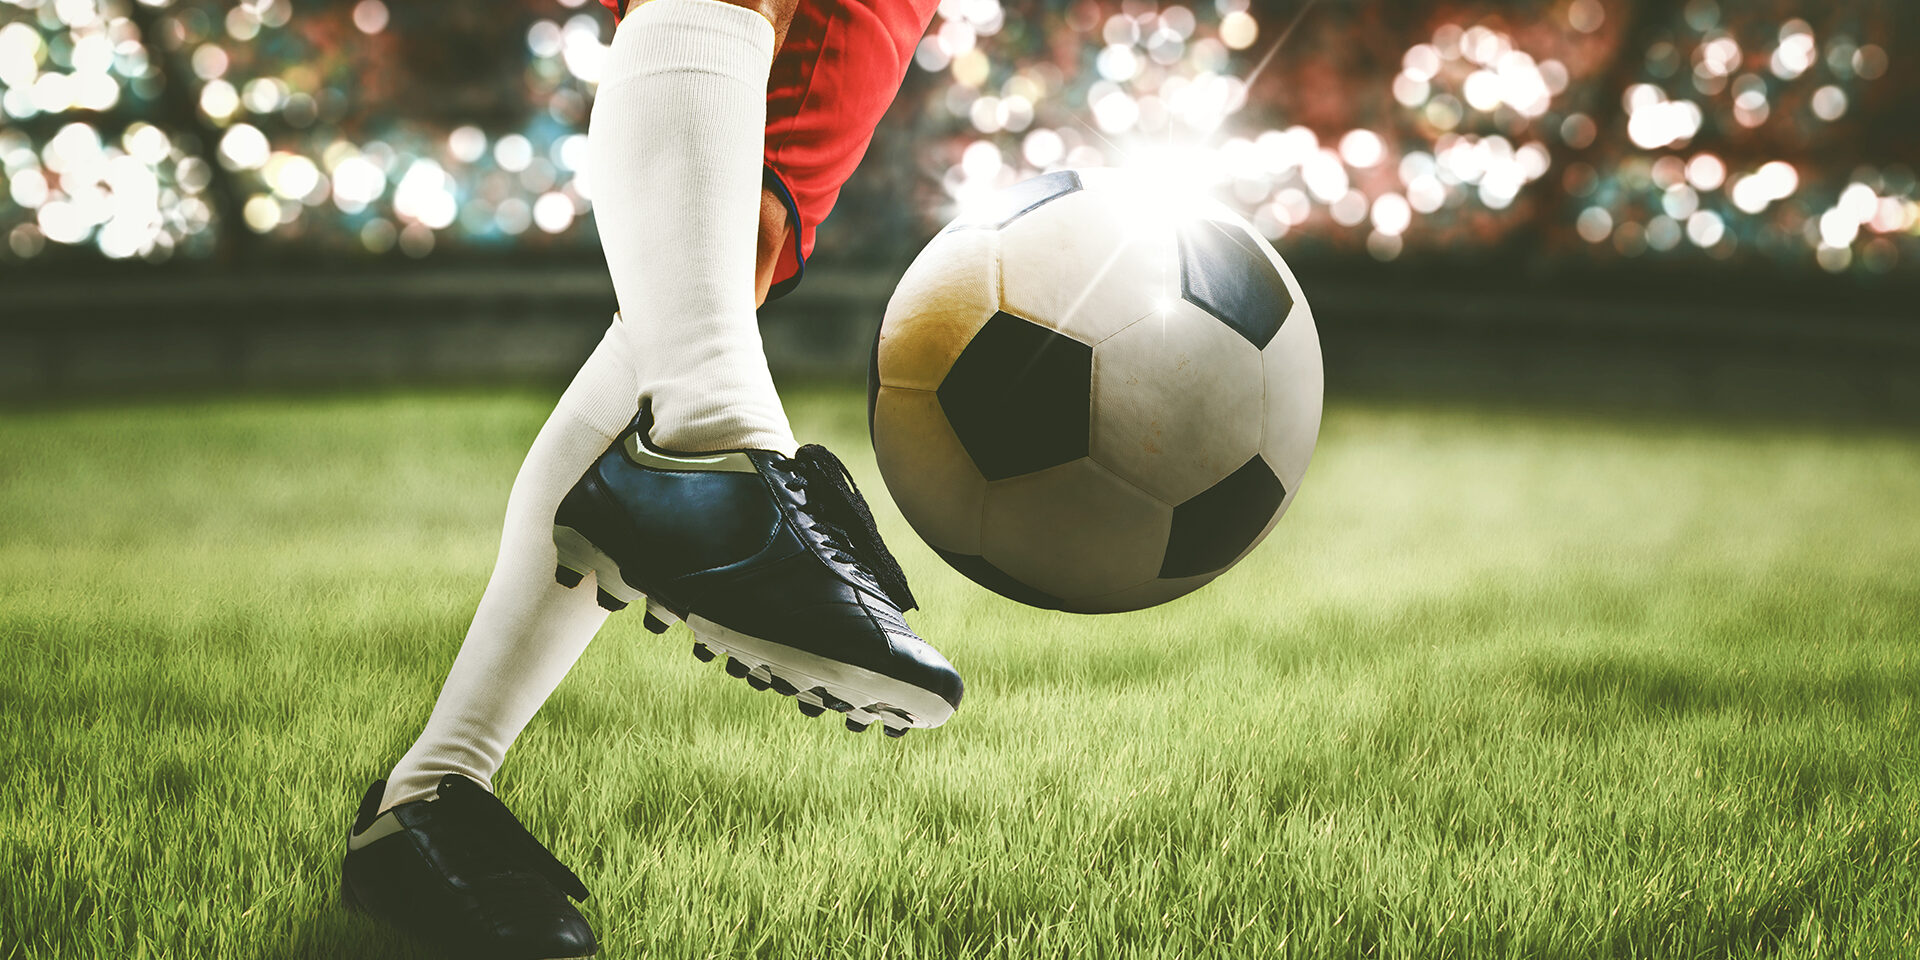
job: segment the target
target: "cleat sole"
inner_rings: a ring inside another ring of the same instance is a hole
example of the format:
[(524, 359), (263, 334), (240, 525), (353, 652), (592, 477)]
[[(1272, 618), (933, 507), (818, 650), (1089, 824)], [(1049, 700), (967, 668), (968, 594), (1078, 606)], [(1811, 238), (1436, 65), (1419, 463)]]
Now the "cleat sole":
[(656, 634), (664, 634), (679, 618), (668, 608), (651, 597), (646, 599), (644, 625), (648, 630)]
[(643, 598), (642, 592), (625, 582), (616, 563), (596, 547), (582, 534), (572, 528), (557, 524), (553, 528), (553, 539), (557, 553), (559, 567), (583, 574), (590, 571), (595, 575), (598, 589), (624, 607)]
[(648, 597), (625, 581), (615, 563), (581, 534), (572, 528), (557, 524), (553, 528), (553, 537), (559, 559), (555, 575), (556, 581), (570, 589), (583, 582), (586, 571), (594, 574), (597, 588), (596, 600), (606, 611), (617, 612), (636, 602), (645, 601), (644, 627), (654, 634), (664, 634), (680, 617), (667, 607)]
[(875, 723), (901, 730), (938, 727), (951, 717), (955, 708), (936, 692), (876, 672), (733, 631), (692, 614), (684, 619), (695, 635), (697, 644), (716, 656), (726, 654), (728, 674), (745, 680), (757, 690), (771, 689), (798, 700), (803, 713), (813, 717), (830, 710), (844, 715), (850, 729), (863, 730)]
[(826, 709), (841, 713), (845, 713), (853, 709), (852, 704), (833, 696), (822, 687), (815, 687), (807, 692), (820, 702)]

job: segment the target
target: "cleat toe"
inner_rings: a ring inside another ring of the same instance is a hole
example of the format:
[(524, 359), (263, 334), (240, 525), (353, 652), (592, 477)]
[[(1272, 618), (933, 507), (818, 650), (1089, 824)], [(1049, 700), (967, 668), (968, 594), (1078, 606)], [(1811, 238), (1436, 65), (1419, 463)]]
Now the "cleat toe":
[(556, 566), (555, 577), (556, 582), (566, 588), (571, 589), (578, 586), (585, 576), (580, 572), (575, 571), (563, 566)]
[(597, 602), (603, 608), (611, 612), (617, 612), (626, 608), (629, 604), (618, 599), (603, 589), (597, 589)]
[(710, 662), (715, 658), (716, 654), (704, 644), (697, 642), (693, 644), (693, 655), (702, 662)]
[(725, 668), (728, 674), (737, 678), (744, 678), (748, 676), (750, 669), (746, 664), (733, 657), (729, 656), (725, 665)]

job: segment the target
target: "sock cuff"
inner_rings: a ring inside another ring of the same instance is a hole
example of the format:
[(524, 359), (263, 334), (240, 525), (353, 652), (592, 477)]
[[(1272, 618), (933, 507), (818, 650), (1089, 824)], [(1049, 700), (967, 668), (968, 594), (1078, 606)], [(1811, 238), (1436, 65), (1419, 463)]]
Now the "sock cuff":
[(744, 80), (758, 87), (764, 87), (775, 50), (774, 26), (760, 13), (720, 0), (649, 0), (633, 10), (619, 24), (608, 55), (603, 85), (665, 72), (696, 71)]

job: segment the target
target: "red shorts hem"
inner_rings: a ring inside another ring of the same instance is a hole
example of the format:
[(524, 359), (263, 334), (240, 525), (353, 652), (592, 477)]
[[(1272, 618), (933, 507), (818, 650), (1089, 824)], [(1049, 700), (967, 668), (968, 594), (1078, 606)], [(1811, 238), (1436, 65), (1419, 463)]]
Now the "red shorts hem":
[(764, 188), (773, 192), (787, 210), (789, 221), (789, 237), (783, 247), (767, 297), (768, 301), (780, 298), (795, 289), (803, 279), (807, 255), (811, 249), (803, 250), (798, 225), (803, 222), (803, 217), (791, 193), (778, 170), (769, 164), (764, 167)]

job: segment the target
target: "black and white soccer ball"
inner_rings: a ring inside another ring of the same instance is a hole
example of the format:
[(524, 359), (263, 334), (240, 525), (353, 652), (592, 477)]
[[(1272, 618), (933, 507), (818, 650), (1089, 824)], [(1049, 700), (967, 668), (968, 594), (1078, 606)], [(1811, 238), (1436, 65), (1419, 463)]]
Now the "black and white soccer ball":
[(1031, 605), (1080, 612), (1111, 612), (1145, 608), (1191, 592), (1232, 567), (1268, 534), (1294, 498), (1314, 449), (1321, 417), (1323, 376), (1314, 319), (1297, 282), (1281, 258), (1243, 219), (1211, 200), (1174, 200), (1111, 170), (1049, 172), (1009, 188), (937, 234), (909, 267), (890, 301), (873, 350), (869, 380), (871, 433), (883, 480), (910, 524), (953, 567), (990, 590)]

